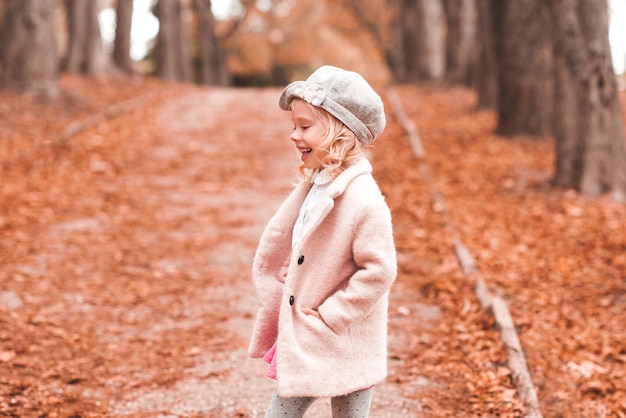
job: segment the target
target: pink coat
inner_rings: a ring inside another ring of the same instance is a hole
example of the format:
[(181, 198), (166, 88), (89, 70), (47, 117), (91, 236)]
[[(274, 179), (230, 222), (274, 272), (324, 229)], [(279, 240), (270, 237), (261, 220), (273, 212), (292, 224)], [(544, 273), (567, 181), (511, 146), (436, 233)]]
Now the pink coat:
[[(300, 241), (292, 251), (292, 229), (310, 186), (302, 184), (296, 187), (269, 222), (261, 238), (253, 263), (253, 280), (259, 299), (259, 307), (249, 348), (250, 357), (261, 358), (277, 341), (277, 390), (281, 397), (307, 396), (329, 397), (342, 395), (377, 384), (387, 376), (387, 315), (389, 290), (397, 272), (390, 211), (371, 173), (373, 168), (367, 159), (362, 159), (339, 175), (330, 185), (303, 233)], [(302, 313), (302, 308), (316, 308), (324, 320)]]

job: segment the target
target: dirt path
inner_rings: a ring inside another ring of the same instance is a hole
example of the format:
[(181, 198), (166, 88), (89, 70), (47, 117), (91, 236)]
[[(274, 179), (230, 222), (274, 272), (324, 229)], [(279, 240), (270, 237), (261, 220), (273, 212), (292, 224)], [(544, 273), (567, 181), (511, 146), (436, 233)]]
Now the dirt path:
[[(210, 352), (198, 345), (196, 362), (184, 372), (186, 376), (171, 387), (127, 392), (123, 399), (111, 402), (110, 411), (113, 416), (152, 413), (167, 413), (182, 416), (192, 413), (205, 413), (217, 416), (235, 416), (240, 413), (253, 417), (262, 416), (273, 388), (273, 382), (265, 377), (265, 366), (262, 361), (247, 359), (246, 346), (256, 306), (255, 294), (249, 280), (250, 263), (263, 226), (291, 188), (297, 160), (288, 140), (289, 120), (274, 107), (279, 90), (212, 90), (190, 94), (168, 102), (159, 110), (157, 124), (162, 143), (146, 151), (145, 159), (152, 161), (141, 174), (136, 172), (135, 179), (150, 185), (150, 199), (161, 208), (163, 218), (184, 217), (185, 221), (171, 234), (214, 235), (214, 245), (198, 249), (200, 258), (205, 257), (205, 268), (214, 279), (186, 295), (187, 305), (210, 306), (211, 311), (222, 312), (225, 317), (218, 325), (228, 343), (226, 349)], [(376, 416), (398, 417), (419, 410), (419, 402), (403, 398), (399, 387), (387, 383), (376, 390)], [(203, 273), (189, 253), (187, 259), (162, 260), (166, 269), (188, 268), (198, 276)], [(180, 157), (181, 150), (188, 150), (183, 167), (166, 175), (160, 174), (163, 161)], [(328, 417), (328, 402), (320, 401), (310, 410), (309, 417)], [(201, 321), (202, 309), (198, 309), (190, 322)], [(217, 216), (212, 222), (206, 222), (202, 213)], [(203, 173), (204, 182), (197, 182), (198, 173)], [(438, 316), (436, 307), (428, 311)]]
[[(213, 290), (216, 298), (208, 302), (230, 313), (228, 319), (220, 326), (236, 344), (234, 349), (221, 358), (214, 353), (205, 355), (195, 368), (206, 372), (218, 368), (219, 376), (202, 380), (201, 384), (185, 381), (178, 383), (174, 389), (176, 396), (172, 396), (171, 389), (163, 392), (163, 397), (172, 399), (181, 398), (170, 411), (175, 414), (194, 412), (201, 410), (218, 412), (220, 416), (232, 416), (243, 411), (252, 417), (262, 416), (274, 383), (265, 377), (266, 368), (263, 362), (247, 359), (246, 346), (256, 306), (255, 294), (249, 280), (250, 262), (259, 236), (265, 223), (292, 187), (297, 159), (287, 137), (290, 123), (285, 113), (276, 111), (275, 103), (279, 90), (261, 90), (215, 91), (198, 93), (169, 103), (161, 110), (167, 121), (163, 127), (164, 136), (172, 138), (172, 149), (178, 149), (197, 134), (201, 136), (213, 129), (224, 135), (206, 139), (210, 144), (203, 155), (189, 164), (184, 172), (193, 172), (195, 163), (199, 169), (215, 170), (216, 165), (224, 166), (217, 170), (232, 170), (235, 178), (213, 191), (207, 201), (206, 195), (199, 203), (207, 209), (222, 214), (225, 208), (231, 222), (217, 222), (210, 226), (218, 239), (209, 251), (209, 261), (228, 282)], [(419, 411), (419, 401), (404, 398), (396, 385), (386, 384), (377, 389), (375, 416), (386, 417), (406, 416), (409, 411)], [(323, 400), (314, 405), (307, 416), (328, 417), (328, 401)], [(173, 183), (184, 184), (186, 179), (174, 178)], [(437, 308), (431, 308), (427, 314), (437, 316)], [(218, 175), (217, 180), (221, 183), (226, 177)], [(177, 202), (169, 202), (166, 206), (175, 207)], [(141, 393), (137, 399), (146, 399), (146, 394)], [(192, 198), (181, 203), (185, 207)], [(198, 409), (198, 400), (205, 405)], [(422, 307), (417, 305), (406, 309)], [(395, 341), (401, 344), (399, 336)], [(162, 203), (168, 202), (160, 197)]]
[[(181, 260), (163, 260), (166, 269), (187, 268), (199, 275), (209, 267), (212, 280), (199, 278), (202, 288), (193, 290), (183, 296), (185, 306), (205, 306), (224, 315), (224, 320), (216, 324), (230, 347), (223, 351), (209, 352), (198, 343), (196, 360), (185, 372), (186, 376), (171, 387), (147, 391), (143, 389), (126, 393), (123, 400), (115, 400), (110, 407), (111, 415), (131, 415), (151, 412), (168, 413), (180, 416), (196, 413), (213, 414), (217, 416), (235, 416), (239, 413), (252, 417), (262, 416), (273, 388), (273, 382), (265, 377), (266, 367), (262, 361), (247, 359), (246, 346), (256, 306), (256, 300), (249, 278), (250, 264), (257, 240), (265, 223), (292, 187), (297, 160), (288, 140), (289, 121), (282, 112), (276, 111), (275, 103), (279, 90), (216, 90), (197, 92), (166, 103), (159, 111), (160, 119), (156, 121), (163, 142), (157, 147), (147, 150), (146, 159), (154, 162), (147, 167), (149, 172), (133, 178), (152, 185), (151, 198), (166, 217), (184, 216), (185, 221), (173, 234), (209, 235), (215, 238), (208, 247), (197, 249), (201, 253)], [(387, 383), (377, 388), (374, 416), (385, 417), (407, 416), (408, 411), (419, 411), (419, 401), (403, 398), (400, 387)], [(180, 170), (170, 171), (164, 176), (157, 166), (188, 151)], [(307, 417), (328, 417), (328, 400), (314, 404)], [(439, 315), (437, 308), (423, 308), (432, 317)], [(211, 223), (206, 221), (206, 213), (216, 216)], [(420, 304), (403, 309), (423, 309)], [(205, 181), (195, 180), (201, 172)], [(401, 336), (392, 341), (402, 345)]]

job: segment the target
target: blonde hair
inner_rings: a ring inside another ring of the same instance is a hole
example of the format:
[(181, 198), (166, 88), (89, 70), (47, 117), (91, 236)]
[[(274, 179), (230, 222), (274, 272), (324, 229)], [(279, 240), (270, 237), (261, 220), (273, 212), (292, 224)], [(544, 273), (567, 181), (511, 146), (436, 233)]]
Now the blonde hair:
[(325, 130), (324, 137), (320, 149), (325, 151), (324, 156), (320, 160), (322, 167), (314, 170), (307, 169), (303, 163), (299, 168), (301, 181), (311, 183), (314, 175), (325, 169), (334, 179), (347, 168), (362, 158), (369, 156), (369, 150), (371, 146), (366, 146), (359, 141), (356, 136), (345, 124), (325, 110), (303, 101), (314, 113), (318, 122)]

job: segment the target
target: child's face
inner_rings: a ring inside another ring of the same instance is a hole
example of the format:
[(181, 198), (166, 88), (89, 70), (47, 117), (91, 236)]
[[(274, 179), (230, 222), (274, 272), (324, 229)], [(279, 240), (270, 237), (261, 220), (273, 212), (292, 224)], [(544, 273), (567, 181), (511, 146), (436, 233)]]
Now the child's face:
[(325, 130), (318, 120), (315, 114), (304, 101), (297, 99), (291, 103), (291, 114), (294, 128), (290, 138), (293, 141), (301, 155), (301, 159), (306, 168), (311, 169), (321, 168), (321, 158), (324, 152), (321, 147), (325, 138)]

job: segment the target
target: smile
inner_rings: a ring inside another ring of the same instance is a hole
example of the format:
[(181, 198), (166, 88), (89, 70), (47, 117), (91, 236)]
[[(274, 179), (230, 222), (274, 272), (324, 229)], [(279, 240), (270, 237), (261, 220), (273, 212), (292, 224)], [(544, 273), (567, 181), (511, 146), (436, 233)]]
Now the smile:
[(298, 148), (298, 149), (301, 154), (301, 160), (304, 162), (312, 152), (312, 149), (310, 148)]

